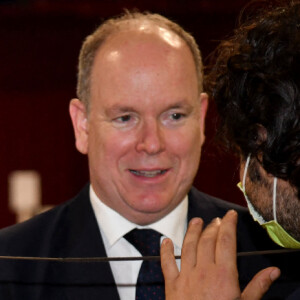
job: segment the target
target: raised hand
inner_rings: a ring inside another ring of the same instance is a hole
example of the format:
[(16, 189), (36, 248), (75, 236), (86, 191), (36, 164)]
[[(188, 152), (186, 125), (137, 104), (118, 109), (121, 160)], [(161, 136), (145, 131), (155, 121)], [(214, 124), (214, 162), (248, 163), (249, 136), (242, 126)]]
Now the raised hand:
[(263, 270), (256, 274), (243, 292), (240, 291), (238, 279), (238, 274), (236, 262), (236, 235), (237, 213), (234, 211), (230, 211), (221, 219), (217, 218), (203, 230), (203, 221), (199, 218), (191, 219), (183, 244), (181, 259), (181, 271), (179, 271), (175, 261), (174, 255), (173, 242), (169, 239), (165, 239), (162, 244), (161, 249), (161, 263), (165, 280), (166, 300), (212, 300), (216, 299), (221, 300), (259, 300), (264, 295), (271, 285), (280, 275), (280, 270), (274, 266)]

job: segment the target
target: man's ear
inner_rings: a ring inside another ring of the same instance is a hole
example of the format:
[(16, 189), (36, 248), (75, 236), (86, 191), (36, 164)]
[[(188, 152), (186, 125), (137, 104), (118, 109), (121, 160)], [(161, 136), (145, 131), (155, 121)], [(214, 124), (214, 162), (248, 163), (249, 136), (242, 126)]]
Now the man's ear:
[(83, 154), (87, 154), (88, 150), (88, 127), (87, 114), (85, 106), (79, 99), (71, 99), (69, 107), (69, 111), (75, 135), (76, 145), (77, 150)]
[(201, 93), (200, 96), (200, 113), (201, 123), (201, 127), (203, 130), (204, 132), (205, 124), (205, 119), (208, 107), (208, 98), (209, 98), (207, 93)]
[(199, 122), (200, 120), (200, 126), (202, 137), (202, 144), (204, 143), (205, 139), (205, 119), (208, 107), (208, 95), (205, 93), (201, 93), (199, 99), (200, 97), (200, 117)]
[(265, 142), (266, 142), (267, 138), (267, 129), (262, 125), (257, 123), (256, 126), (257, 134), (256, 138), (256, 142), (259, 146), (260, 145)]

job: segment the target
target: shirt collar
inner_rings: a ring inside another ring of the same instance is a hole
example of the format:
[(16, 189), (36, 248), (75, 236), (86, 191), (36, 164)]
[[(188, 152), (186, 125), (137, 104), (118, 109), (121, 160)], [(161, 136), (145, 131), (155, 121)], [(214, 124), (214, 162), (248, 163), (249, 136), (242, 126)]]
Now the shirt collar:
[(121, 238), (127, 233), (135, 228), (143, 229), (144, 228), (150, 228), (160, 232), (164, 236), (170, 238), (177, 247), (181, 248), (187, 227), (188, 196), (186, 196), (176, 208), (167, 215), (158, 221), (146, 226), (141, 226), (131, 222), (102, 202), (94, 191), (90, 184), (90, 201), (96, 217), (98, 225), (102, 234), (104, 234), (110, 248)]

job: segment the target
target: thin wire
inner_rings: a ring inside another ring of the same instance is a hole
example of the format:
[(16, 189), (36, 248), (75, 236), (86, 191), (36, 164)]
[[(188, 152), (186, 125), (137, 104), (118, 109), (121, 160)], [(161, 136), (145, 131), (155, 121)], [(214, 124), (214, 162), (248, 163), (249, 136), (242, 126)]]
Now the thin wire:
[[(102, 262), (117, 261), (139, 261), (137, 260), (159, 261), (161, 256), (152, 256), (130, 257), (79, 257), (75, 258), (69, 257), (34, 257), (12, 256), (0, 256), (0, 260), (4, 260), (27, 261), (49, 261), (69, 263), (71, 262), (76, 263)], [(262, 255), (270, 255), (287, 253), (298, 252), (300, 251), (300, 249), (281, 249), (277, 250), (267, 250), (259, 251), (245, 252), (241, 252), (237, 253), (237, 257), (253, 256)], [(181, 256), (175, 256), (175, 259), (181, 259)]]

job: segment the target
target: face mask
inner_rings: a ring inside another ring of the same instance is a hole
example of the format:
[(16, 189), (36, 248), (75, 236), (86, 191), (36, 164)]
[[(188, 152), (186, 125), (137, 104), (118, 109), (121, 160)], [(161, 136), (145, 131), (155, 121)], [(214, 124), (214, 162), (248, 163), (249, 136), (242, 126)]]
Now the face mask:
[(250, 155), (249, 155), (246, 162), (245, 167), (243, 178), (243, 184), (239, 183), (238, 186), (243, 193), (245, 197), (248, 207), (250, 213), (255, 221), (256, 221), (265, 229), (266, 229), (271, 239), (276, 243), (282, 247), (287, 248), (300, 249), (300, 243), (287, 233), (277, 221), (276, 212), (276, 201), (277, 183), (277, 179), (278, 178), (274, 177), (273, 192), (273, 220), (266, 222), (262, 216), (258, 213), (250, 201), (245, 191), (245, 187), (246, 175), (250, 160)]

